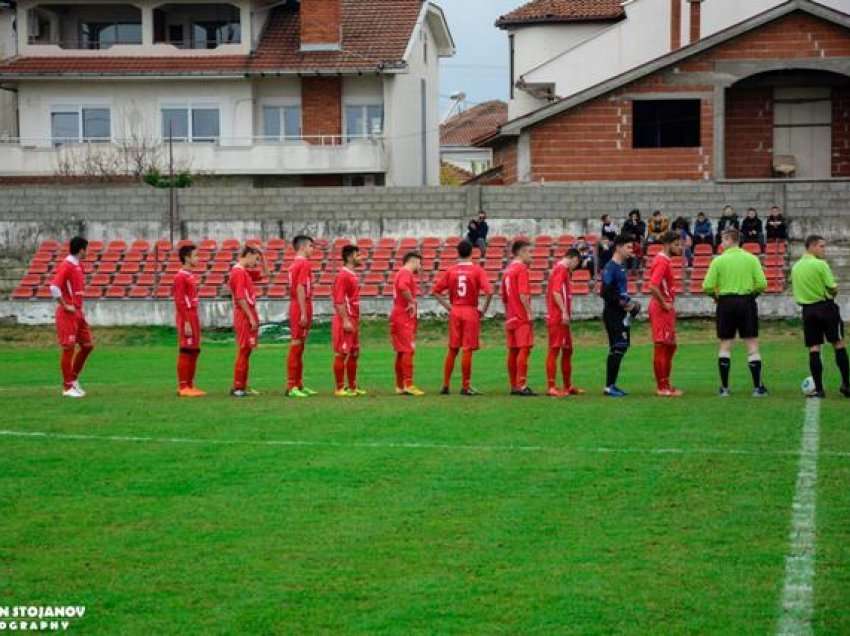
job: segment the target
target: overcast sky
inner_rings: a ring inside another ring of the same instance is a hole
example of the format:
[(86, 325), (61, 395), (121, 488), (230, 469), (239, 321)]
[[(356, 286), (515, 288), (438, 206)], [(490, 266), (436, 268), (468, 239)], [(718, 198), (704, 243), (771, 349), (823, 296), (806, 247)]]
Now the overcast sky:
[(478, 103), (491, 99), (508, 100), (508, 53), (506, 33), (494, 26), (495, 20), (501, 15), (524, 3), (524, 0), (437, 0), (447, 17), (457, 48), (456, 56), (443, 61), (441, 71), (441, 114), (451, 105), (448, 96), (457, 91), (465, 92), (470, 103)]

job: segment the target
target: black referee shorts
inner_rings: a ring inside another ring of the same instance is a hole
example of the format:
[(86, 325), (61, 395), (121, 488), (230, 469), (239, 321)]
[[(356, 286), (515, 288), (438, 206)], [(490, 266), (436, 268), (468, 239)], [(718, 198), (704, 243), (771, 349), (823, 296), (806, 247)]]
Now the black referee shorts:
[(631, 333), (630, 326), (625, 326), (625, 319), (627, 314), (621, 310), (605, 308), (603, 312), (603, 321), (609, 340), (609, 348), (611, 352), (617, 351), (623, 354), (630, 348), (631, 340)]
[(743, 339), (757, 338), (759, 334), (759, 321), (757, 300), (754, 296), (746, 296), (731, 295), (718, 298), (716, 319), (717, 337), (721, 340), (734, 340), (736, 335)]
[(830, 300), (803, 306), (802, 310), (805, 346), (809, 348), (822, 345), (827, 342), (833, 345), (844, 338), (844, 325), (840, 313), (840, 308), (834, 301)]

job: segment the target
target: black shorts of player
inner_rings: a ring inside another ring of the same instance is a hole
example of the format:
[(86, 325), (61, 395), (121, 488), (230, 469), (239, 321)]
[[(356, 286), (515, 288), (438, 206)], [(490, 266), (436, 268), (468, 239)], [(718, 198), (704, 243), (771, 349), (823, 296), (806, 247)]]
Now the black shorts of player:
[(737, 335), (744, 339), (758, 338), (759, 332), (759, 326), (758, 305), (755, 297), (750, 295), (729, 295), (719, 297), (716, 317), (717, 337), (721, 340), (733, 340)]
[(813, 347), (823, 345), (825, 341), (833, 345), (844, 338), (844, 327), (839, 307), (835, 302), (830, 300), (803, 306), (803, 320), (805, 347)]
[(618, 307), (612, 308), (606, 307), (603, 311), (603, 320), (609, 341), (609, 346), (611, 350), (619, 350), (624, 352), (630, 347), (630, 326), (626, 326), (624, 322), (627, 314)]

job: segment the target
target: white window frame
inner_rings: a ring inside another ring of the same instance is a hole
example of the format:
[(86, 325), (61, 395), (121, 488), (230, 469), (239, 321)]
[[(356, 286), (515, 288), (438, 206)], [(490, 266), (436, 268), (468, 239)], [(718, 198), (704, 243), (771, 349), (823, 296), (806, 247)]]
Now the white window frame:
[[(364, 97), (345, 99), (342, 112), (343, 122), (343, 131), (344, 139), (349, 143), (353, 141), (361, 141), (379, 138), (383, 137), (386, 127), (386, 109), (383, 99), (377, 100), (374, 98)], [(361, 108), (363, 112), (364, 118), (368, 123), (368, 107), (380, 107), (382, 112), (382, 120), (381, 131), (377, 134), (372, 133), (371, 131), (367, 132), (362, 136), (354, 138), (349, 137), (347, 112), (349, 108)]]
[[(51, 141), (51, 145), (56, 146), (72, 143), (110, 143), (114, 141), (114, 138), (111, 103), (104, 103), (90, 102), (80, 103), (58, 102), (49, 106), (48, 126), (49, 136)], [(109, 113), (109, 137), (85, 138), (84, 133), (83, 111), (92, 109), (107, 110)], [(63, 141), (54, 141), (52, 126), (53, 115), (57, 113), (74, 113), (77, 118), (77, 129), (78, 133), (76, 138), (63, 138)]]
[[(282, 99), (262, 100), (260, 103), (260, 138), (265, 143), (298, 143), (303, 141), (303, 110), (302, 101), (296, 97), (291, 99)], [(299, 107), (299, 129), (296, 134), (291, 134), (289, 130), (285, 130), (285, 117), (281, 119), (281, 136), (277, 138), (266, 136), (266, 123), (265, 118), (266, 112), (266, 108), (283, 108)]]
[[(158, 125), (162, 142), (168, 142), (168, 136), (164, 134), (163, 127), (163, 110), (187, 110), (187, 138), (174, 137), (174, 143), (192, 143), (208, 145), (219, 145), (223, 136), (222, 125), (222, 108), (220, 102), (206, 101), (190, 101), (188, 102), (160, 102), (158, 114)], [(208, 110), (215, 109), (218, 111), (219, 127), (219, 132), (218, 137), (214, 138), (210, 141), (200, 140), (194, 140), (193, 120), (192, 113), (195, 109), (200, 110)]]

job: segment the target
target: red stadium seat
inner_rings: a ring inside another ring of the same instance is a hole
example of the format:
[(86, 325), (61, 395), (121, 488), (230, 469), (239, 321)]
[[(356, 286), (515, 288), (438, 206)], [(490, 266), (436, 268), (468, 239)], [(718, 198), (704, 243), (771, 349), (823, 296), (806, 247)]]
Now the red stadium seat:
[(104, 249), (104, 242), (99, 240), (92, 240), (88, 242), (87, 250), (87, 254), (97, 254), (101, 253)]
[(53, 299), (52, 294), (48, 286), (42, 286), (37, 289), (36, 293), (36, 297), (40, 299)]
[(34, 292), (35, 291), (33, 287), (25, 286), (19, 286), (12, 291), (11, 298), (14, 299), (28, 299), (32, 297)]
[(218, 246), (216, 240), (212, 239), (204, 239), (196, 243), (199, 250), (208, 251), (214, 252)]
[(313, 293), (315, 297), (320, 298), (327, 298), (331, 296), (331, 287), (328, 285), (318, 285), (314, 287)]
[(225, 275), (221, 273), (210, 273), (206, 275), (204, 281), (204, 285), (221, 286), (225, 281)]
[(155, 274), (149, 273), (138, 274), (136, 281), (137, 285), (150, 287), (154, 285), (156, 278)]
[(529, 272), (529, 281), (532, 283), (542, 283), (544, 280), (544, 270), (533, 270)]
[(547, 245), (545, 246), (535, 246), (532, 250), (532, 257), (536, 259), (546, 258), (547, 260), (551, 254), (551, 247)]
[(173, 286), (175, 275), (174, 273), (165, 273), (160, 277), (159, 282), (159, 286), (169, 286), (167, 287)]
[(767, 293), (774, 294), (779, 294), (784, 292), (785, 288), (785, 279), (774, 279), (768, 281), (768, 286)]
[(169, 253), (172, 249), (172, 245), (170, 241), (164, 239), (160, 239), (155, 243), (154, 247), (154, 251), (161, 253)]
[(240, 241), (238, 239), (230, 238), (231, 239), (226, 239), (220, 243), (220, 249), (238, 251), (241, 247)]
[(702, 286), (703, 282), (702, 280), (693, 280), (693, 278), (689, 284), (688, 290), (692, 294), (702, 294), (703, 292)]
[(568, 248), (572, 246), (575, 242), (575, 236), (569, 234), (559, 235), (555, 243), (560, 247), (564, 248)]
[(752, 254), (756, 255), (760, 255), (762, 250), (761, 249), (761, 245), (758, 243), (744, 243), (742, 247), (746, 251), (750, 252)]
[(113, 278), (112, 282), (114, 286), (127, 286), (132, 285), (134, 279), (133, 275), (127, 274), (116, 274)]
[(49, 239), (41, 242), (39, 249), (41, 251), (48, 251), (52, 252), (57, 250), (61, 247), (58, 241)]
[[(165, 298), (171, 298), (173, 291), (171, 285), (161, 285), (155, 290), (154, 295), (155, 297), (160, 299)], [(162, 281), (159, 282), (162, 283)]]
[(395, 248), (398, 242), (395, 238), (384, 237), (379, 240), (377, 244), (377, 249), (386, 250), (391, 250)]
[(764, 257), (764, 265), (767, 267), (784, 267), (785, 263), (785, 258), (783, 255), (775, 254), (769, 254)]
[(32, 287), (36, 287), (41, 284), (42, 280), (42, 276), (35, 274), (26, 274), (22, 279), (20, 283), (21, 286)]
[(782, 269), (774, 268), (770, 268), (764, 271), (767, 279), (769, 280), (784, 279), (784, 272)]
[(374, 284), (366, 284), (361, 287), (360, 294), (363, 297), (374, 297), (378, 296), (379, 289), (378, 285)]
[(386, 272), (390, 270), (389, 260), (373, 260), (369, 269), (372, 272)]
[(553, 240), (552, 236), (546, 235), (538, 235), (534, 240), (534, 247), (551, 247)]
[(107, 252), (113, 252), (122, 253), (127, 250), (127, 245), (125, 241), (121, 240), (114, 240), (109, 242), (106, 248)]
[(530, 283), (530, 291), (532, 296), (537, 296), (542, 295), (544, 291), (542, 283)]
[(369, 285), (378, 285), (382, 284), (386, 281), (386, 277), (384, 273), (370, 272), (363, 277), (363, 283)]
[(708, 268), (714, 258), (710, 256), (696, 256), (693, 260), (693, 266), (696, 268)]
[(659, 244), (652, 244), (647, 247), (647, 251), (646, 253), (648, 257), (653, 257), (660, 253), (663, 249), (663, 246)]
[(150, 288), (141, 286), (135, 286), (130, 289), (128, 296), (131, 298), (146, 298), (150, 297), (151, 293)]
[(144, 240), (134, 240), (130, 246), (130, 252), (136, 252), (147, 253), (150, 249), (150, 245), (148, 241)]
[(457, 236), (450, 236), (445, 239), (444, 246), (452, 249), (456, 248), (459, 243), (463, 240), (463, 237)]
[(38, 252), (32, 257), (32, 262), (40, 262), (49, 263), (53, 261), (53, 254), (46, 252)]
[(126, 293), (126, 288), (123, 286), (119, 286), (113, 285), (106, 289), (105, 297), (113, 299), (120, 299), (125, 297)]
[(93, 286), (99, 286), (101, 287), (109, 285), (111, 282), (111, 275), (107, 273), (99, 273), (93, 275), (90, 279), (89, 284)]
[(774, 241), (776, 242), (771, 242), (766, 245), (766, 254), (776, 254), (785, 255), (787, 248), (787, 244), (784, 242), (778, 242)]
[(530, 268), (532, 270), (544, 270), (548, 269), (549, 265), (548, 258), (537, 258), (532, 261)]
[(591, 280), (591, 274), (589, 270), (585, 269), (580, 269), (573, 272), (571, 276), (571, 281), (575, 283), (580, 282), (587, 282)]
[(132, 274), (137, 274), (141, 269), (139, 262), (122, 262), (119, 269), (121, 273)]
[(200, 298), (214, 298), (218, 296), (218, 286), (212, 285), (204, 285), (200, 287), (198, 294)]
[(246, 240), (245, 243), (246, 246), (250, 246), (263, 250), (264, 246), (263, 240), (257, 237), (253, 237)]
[(694, 256), (713, 256), (713, 249), (711, 245), (703, 243), (694, 246)]
[(422, 247), (423, 251), (429, 249), (438, 250), (442, 245), (442, 239), (435, 237), (427, 237), (422, 240)]
[(87, 286), (84, 290), (83, 297), (86, 299), (96, 299), (101, 298), (103, 294), (104, 288), (99, 286)]
[(111, 262), (116, 263), (122, 260), (123, 253), (118, 252), (114, 251), (107, 251), (106, 253), (102, 254), (100, 258), (100, 262)]
[(40, 262), (36, 263), (32, 263), (28, 269), (28, 273), (33, 275), (38, 274), (47, 274), (49, 270), (49, 267), (47, 263)]
[(268, 287), (267, 294), (268, 297), (278, 299), (285, 298), (288, 296), (288, 292), (287, 288), (283, 285), (279, 284), (273, 284)]
[(574, 282), (571, 286), (571, 290), (572, 294), (581, 296), (590, 294), (590, 286), (588, 282)]
[(279, 250), (277, 251), (285, 250), (287, 246), (286, 240), (279, 238), (271, 238), (267, 243), (266, 248), (272, 250)]
[(131, 252), (126, 253), (123, 258), (123, 262), (142, 262), (145, 258), (145, 254), (141, 252)]

